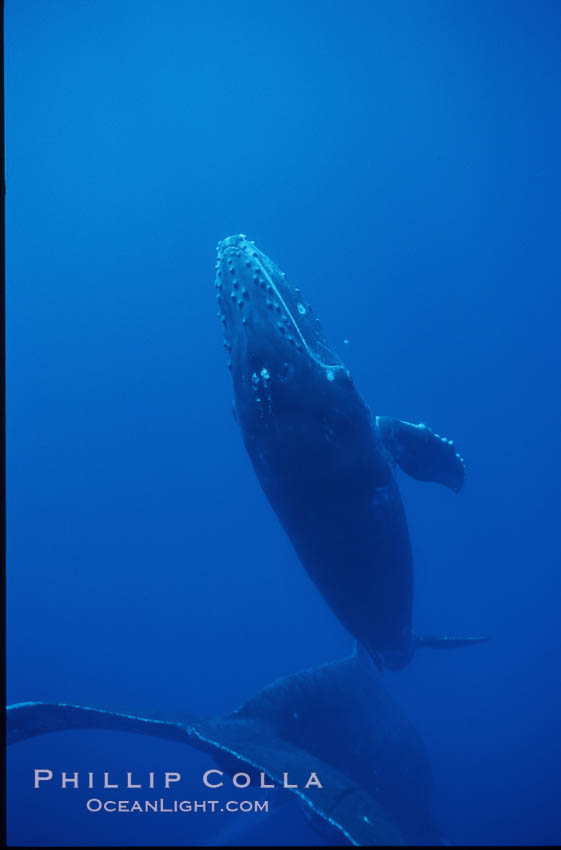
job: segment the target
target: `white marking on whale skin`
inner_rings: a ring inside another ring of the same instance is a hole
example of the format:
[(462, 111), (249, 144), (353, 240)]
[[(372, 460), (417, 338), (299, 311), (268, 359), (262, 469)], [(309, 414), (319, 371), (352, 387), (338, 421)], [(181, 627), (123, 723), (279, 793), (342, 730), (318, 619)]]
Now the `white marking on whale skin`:
[[(285, 312), (289, 317), (306, 351), (313, 361), (325, 369), (336, 370), (340, 370), (345, 367), (341, 364), (326, 364), (319, 359), (310, 349), (298, 325), (295, 321), (287, 305), (270, 276), (268, 272), (264, 267), (258, 255), (255, 260), (270, 285), (284, 308)], [(334, 375), (330, 378), (328, 372), (328, 380), (334, 380)]]

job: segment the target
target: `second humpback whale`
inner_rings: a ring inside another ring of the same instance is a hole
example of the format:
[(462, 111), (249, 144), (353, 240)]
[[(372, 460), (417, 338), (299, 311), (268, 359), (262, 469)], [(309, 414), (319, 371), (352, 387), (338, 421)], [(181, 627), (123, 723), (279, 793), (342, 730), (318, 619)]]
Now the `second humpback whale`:
[(399, 670), (409, 662), (417, 646), (456, 647), (479, 642), (487, 638), (419, 637), (412, 633), (413, 567), (407, 522), (394, 473), (395, 463), (418, 480), (438, 482), (458, 492), (463, 484), (464, 465), (452, 442), (435, 434), (429, 427), (383, 416), (372, 417), (347, 368), (328, 343), (320, 325), (299, 289), (292, 286), (278, 266), (242, 234), (230, 236), (219, 244), (216, 271), (217, 298), (234, 387), (234, 410), (248, 453), (266, 495), (289, 536), (302, 563), (333, 612), (378, 665)]
[[(147, 735), (186, 745), (208, 754), (226, 775), (250, 774), (254, 785), (259, 786), (261, 772), (276, 786), (270, 807), (297, 802), (315, 830), (333, 844), (400, 846), (441, 844), (441, 839), (432, 806), (432, 773), (424, 743), (384, 686), (381, 676), (357, 646), (350, 657), (284, 677), (272, 683), (227, 716), (196, 717), (181, 711), (181, 719), (161, 719), (66, 703), (24, 702), (7, 707), (7, 744), (15, 744), (43, 734), (91, 729)], [(321, 780), (321, 787), (306, 782), (312, 770)], [(290, 786), (283, 788), (285, 771), (291, 778)]]

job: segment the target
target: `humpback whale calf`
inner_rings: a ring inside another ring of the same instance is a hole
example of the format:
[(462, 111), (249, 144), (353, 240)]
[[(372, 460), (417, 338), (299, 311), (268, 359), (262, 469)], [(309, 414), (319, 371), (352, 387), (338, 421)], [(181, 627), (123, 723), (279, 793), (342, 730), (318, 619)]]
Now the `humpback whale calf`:
[(464, 465), (451, 440), (438, 436), (426, 424), (414, 424), (385, 416), (372, 417), (347, 368), (328, 343), (317, 318), (299, 289), (291, 285), (279, 267), (241, 233), (219, 242), (215, 286), (234, 389), (234, 413), (242, 432), (244, 443), (263, 490), (284, 527), (306, 571), (338, 619), (361, 644), (378, 666), (398, 670), (409, 662), (416, 647), (459, 647), (487, 640), (481, 637), (414, 636), (412, 627), (413, 567), (407, 523), (394, 472), (395, 464), (418, 480), (438, 482), (458, 493), (464, 480)]

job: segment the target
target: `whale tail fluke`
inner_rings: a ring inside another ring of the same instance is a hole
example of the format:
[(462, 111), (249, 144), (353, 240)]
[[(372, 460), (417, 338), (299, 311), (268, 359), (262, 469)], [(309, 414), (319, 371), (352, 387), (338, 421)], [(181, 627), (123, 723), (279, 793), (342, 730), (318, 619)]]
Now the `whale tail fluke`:
[(415, 648), (452, 649), (465, 647), (489, 641), (488, 636), (461, 636), (463, 637), (449, 636), (424, 635), (420, 636), (415, 636)]

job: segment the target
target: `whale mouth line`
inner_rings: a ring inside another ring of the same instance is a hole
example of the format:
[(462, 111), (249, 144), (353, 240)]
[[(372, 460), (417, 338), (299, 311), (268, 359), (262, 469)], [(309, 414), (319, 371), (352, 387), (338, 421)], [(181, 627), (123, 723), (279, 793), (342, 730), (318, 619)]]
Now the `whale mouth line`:
[(343, 364), (339, 363), (330, 364), (323, 361), (315, 354), (309, 346), (296, 321), (290, 309), (271, 276), (261, 261), (253, 244), (250, 241), (247, 246), (243, 245), (227, 245), (221, 252), (223, 259), (230, 253), (235, 255), (239, 251), (243, 252), (261, 272), (265, 278), (291, 322), (300, 340), (303, 347), (310, 358), (323, 369), (327, 371), (329, 379), (333, 381), (333, 372), (344, 369)]
[(310, 358), (323, 368), (332, 370), (344, 368), (339, 364), (326, 364), (312, 352), (303, 335), (289, 308), (270, 275), (264, 267), (259, 258), (255, 258), (258, 265), (268, 281), (297, 332), (302, 344)]

